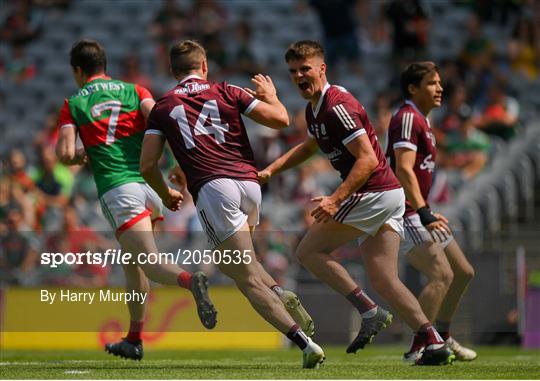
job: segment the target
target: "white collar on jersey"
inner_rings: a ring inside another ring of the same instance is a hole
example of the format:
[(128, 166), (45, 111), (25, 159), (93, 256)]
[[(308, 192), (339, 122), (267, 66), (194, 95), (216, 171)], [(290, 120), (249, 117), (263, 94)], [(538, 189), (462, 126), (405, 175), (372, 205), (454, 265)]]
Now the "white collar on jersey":
[(321, 95), (319, 99), (316, 107), (314, 111), (313, 112), (314, 117), (316, 118), (322, 104), (325, 94), (330, 87), (331, 85), (327, 82), (324, 86), (322, 90)]
[(178, 82), (178, 84), (181, 84), (185, 82), (190, 79), (202, 79), (200, 80), (204, 79), (195, 74), (193, 74), (185, 77)]
[(419, 114), (423, 116), (427, 123), (430, 128), (431, 128), (430, 122), (428, 118), (421, 112), (413, 101), (409, 100), (405, 100), (405, 104), (407, 104), (414, 108)]

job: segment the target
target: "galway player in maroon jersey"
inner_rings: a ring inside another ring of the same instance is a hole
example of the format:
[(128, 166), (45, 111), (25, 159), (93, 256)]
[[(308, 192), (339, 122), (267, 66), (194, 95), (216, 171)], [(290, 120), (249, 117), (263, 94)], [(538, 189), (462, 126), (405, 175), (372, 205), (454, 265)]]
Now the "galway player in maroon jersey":
[[(458, 360), (467, 361), (473, 360), (478, 356), (474, 351), (464, 347), (451, 337), (449, 331), (450, 323), (461, 298), (474, 274), (474, 269), (468, 261), (453, 237), (446, 218), (440, 214), (432, 213), (426, 200), (431, 187), (436, 155), (435, 139), (427, 116), (432, 109), (440, 106), (443, 90), (437, 66), (431, 62), (417, 62), (408, 66), (401, 75), (401, 87), (406, 101), (393, 116), (389, 125), (387, 153), (391, 166), (404, 188), (407, 200), (404, 218), (405, 238), (400, 247), (400, 254), (405, 254), (409, 262), (428, 278), (428, 283), (419, 296), (419, 302), (430, 321), (436, 321), (436, 325), (443, 338), (454, 352)], [(421, 356), (425, 345), (415, 336), (410, 349), (404, 356), (405, 361), (414, 361)]]
[[(257, 75), (252, 80), (256, 87), (255, 91), (248, 91), (226, 83), (214, 83), (207, 81), (208, 68), (205, 49), (194, 41), (186, 40), (173, 45), (170, 51), (171, 71), (180, 83), (157, 102), (149, 117), (141, 157), (141, 173), (148, 183), (160, 196), (167, 207), (174, 207), (175, 200), (169, 196), (168, 188), (157, 165), (167, 140), (187, 180), (187, 186), (195, 201), (198, 215), (209, 239), (217, 251), (223, 253), (216, 262), (221, 271), (234, 280), (237, 286), (260, 315), (299, 347), (303, 352), (303, 368), (317, 368), (324, 360), (323, 350), (307, 336), (287, 311), (281, 300), (268, 286), (275, 283), (258, 262), (255, 255), (250, 230), (258, 223), (261, 194), (253, 154), (241, 115), (246, 115), (258, 123), (277, 129), (288, 126), (288, 113), (277, 97), (275, 89), (269, 76)], [(233, 261), (227, 259), (232, 253)]]
[(315, 275), (349, 300), (358, 310), (362, 317), (362, 326), (358, 335), (347, 349), (347, 353), (353, 353), (368, 344), (379, 331), (391, 323), (392, 315), (377, 305), (362, 291), (343, 266), (333, 259), (329, 254), (344, 243), (357, 239), (361, 247), (366, 268), (373, 286), (378, 293), (386, 299), (405, 321), (422, 339), (426, 349), (417, 363), (438, 365), (452, 363), (454, 356), (429, 322), (416, 299), (399, 280), (397, 264), (405, 197), (402, 188), (389, 167), (377, 141), (375, 133), (361, 104), (342, 87), (329, 85), (327, 81), (323, 49), (316, 41), (301, 41), (291, 45), (285, 55), (291, 77), (303, 98), (310, 100), (306, 107), (306, 117), (309, 133), (306, 140), (289, 151), (259, 173), (261, 181), (266, 181), (273, 175), (300, 164), (315, 153), (319, 147), (340, 174), (343, 181), (333, 194), (312, 199), (319, 204), (311, 213), (316, 221), (310, 228), (297, 248), (297, 255), (300, 262)]

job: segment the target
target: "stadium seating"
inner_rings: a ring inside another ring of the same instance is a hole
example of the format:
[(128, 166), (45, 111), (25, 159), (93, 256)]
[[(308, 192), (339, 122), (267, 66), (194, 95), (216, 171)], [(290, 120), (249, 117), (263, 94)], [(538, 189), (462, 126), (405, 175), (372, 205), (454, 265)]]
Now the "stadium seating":
[[(112, 76), (119, 74), (119, 66), (122, 58), (131, 51), (139, 51), (143, 68), (151, 68), (158, 88), (162, 90), (170, 85), (170, 80), (155, 72), (156, 45), (148, 34), (150, 24), (161, 5), (160, 1), (115, 1), (84, 0), (72, 2), (70, 7), (60, 15), (55, 11), (44, 11), (42, 35), (27, 46), (28, 58), (37, 64), (37, 76), (29, 82), (17, 84), (9, 80), (1, 81), (0, 90), (3, 100), (0, 122), (7, 144), (1, 144), (0, 155), (5, 155), (11, 146), (24, 141), (29, 135), (43, 128), (43, 119), (51, 106), (59, 108), (64, 97), (75, 90), (67, 58), (70, 46), (76, 38), (85, 37), (97, 38), (105, 45), (109, 55), (109, 71)], [(540, 81), (529, 83), (517, 80), (512, 82), (521, 106), (526, 126), (515, 140), (509, 143), (494, 140), (489, 164), (481, 175), (459, 188), (452, 206), (440, 209), (456, 219), (455, 225), (462, 228), (463, 241), (475, 248), (482, 248), (483, 232), (494, 234), (504, 226), (515, 228), (518, 217), (532, 219), (535, 185), (540, 177), (540, 143), (538, 117), (540, 110)], [(321, 39), (322, 31), (315, 13), (308, 8), (297, 11), (298, 4), (292, 0), (258, 2), (252, 1), (220, 1), (227, 9), (230, 21), (246, 20), (253, 25), (253, 46), (256, 59), (262, 64), (270, 64), (268, 68), (285, 103), (292, 112), (302, 108), (305, 103), (298, 95), (288, 79), (283, 63), (283, 53), (288, 43), (295, 40), (308, 38)], [(462, 32), (470, 12), (449, 2), (424, 2), (428, 12), (438, 22), (432, 23), (428, 51), (429, 57), (436, 61), (457, 56), (465, 38)], [(336, 83), (343, 85), (359, 97), (362, 103), (369, 105), (379, 91), (386, 89), (392, 76), (389, 60), (366, 59), (364, 77), (352, 76), (344, 69), (337, 74)], [(272, 208), (265, 208), (276, 222), (290, 221), (298, 210), (285, 203), (272, 203)], [(491, 41), (496, 41), (496, 50), (500, 52), (505, 49), (504, 42), (508, 34), (507, 30), (488, 25), (485, 32)], [(254, 145), (260, 144), (260, 130), (252, 123), (247, 124)], [(317, 182), (324, 189), (331, 187), (335, 180), (318, 175)], [(226, 80), (241, 85), (249, 85), (249, 77), (234, 76)], [(264, 204), (274, 199), (271, 195)], [(27, 111), (30, 102), (32, 112)]]

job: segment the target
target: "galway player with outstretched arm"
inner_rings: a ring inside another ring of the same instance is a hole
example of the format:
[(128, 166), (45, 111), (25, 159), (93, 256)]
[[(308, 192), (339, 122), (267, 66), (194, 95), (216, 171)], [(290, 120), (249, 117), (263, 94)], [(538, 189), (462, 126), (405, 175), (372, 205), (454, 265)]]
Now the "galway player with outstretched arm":
[(306, 119), (309, 133), (306, 140), (286, 153), (259, 173), (261, 180), (266, 181), (277, 173), (300, 164), (315, 153), (319, 147), (340, 174), (343, 181), (332, 195), (313, 198), (319, 205), (311, 212), (316, 221), (309, 229), (300, 243), (296, 254), (299, 260), (308, 270), (349, 300), (362, 316), (362, 325), (358, 335), (347, 349), (347, 353), (354, 353), (372, 341), (373, 337), (392, 322), (392, 315), (376, 304), (362, 291), (343, 266), (333, 259), (330, 253), (347, 242), (354, 240), (359, 242), (367, 272), (374, 289), (390, 303), (408, 325), (421, 337), (425, 347), (422, 357), (416, 363), (420, 365), (439, 365), (452, 363), (454, 356), (422, 311), (417, 300), (399, 279), (397, 262), (405, 200), (403, 189), (389, 167), (376, 138), (375, 132), (362, 105), (342, 87), (327, 83), (323, 49), (319, 43), (312, 41), (299, 41), (290, 46), (285, 56), (291, 78), (303, 97), (309, 101), (306, 107)]
[(250, 231), (258, 224), (261, 195), (253, 154), (241, 115), (245, 115), (257, 122), (272, 128), (282, 128), (288, 125), (288, 113), (277, 97), (275, 89), (269, 76), (257, 75), (252, 79), (257, 89), (251, 93), (243, 89), (226, 83), (214, 83), (207, 80), (208, 70), (206, 52), (200, 44), (188, 39), (172, 45), (170, 52), (171, 71), (179, 82), (175, 87), (158, 100), (149, 117), (140, 163), (142, 175), (162, 199), (166, 207), (175, 208), (174, 199), (169, 197), (167, 186), (157, 164), (167, 141), (186, 178), (187, 186), (195, 201), (198, 216), (212, 246), (219, 251), (231, 250), (246, 253), (245, 261), (238, 263), (216, 263), (221, 271), (234, 280), (237, 286), (261, 316), (286, 336), (303, 351), (303, 368), (317, 368), (324, 359), (324, 354), (321, 348), (308, 337), (287, 311), (278, 296), (269, 287), (273, 281), (256, 259)]

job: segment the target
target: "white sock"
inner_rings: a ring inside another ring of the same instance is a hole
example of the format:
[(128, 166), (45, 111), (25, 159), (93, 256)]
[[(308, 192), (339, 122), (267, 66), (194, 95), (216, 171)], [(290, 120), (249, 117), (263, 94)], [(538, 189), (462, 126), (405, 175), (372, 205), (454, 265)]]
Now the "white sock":
[(378, 310), (378, 308), (377, 306), (361, 314), (362, 319), (367, 319), (371, 318), (375, 316)]

